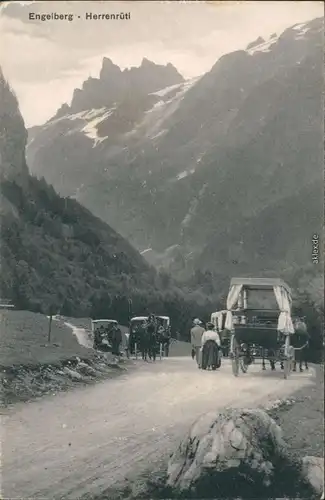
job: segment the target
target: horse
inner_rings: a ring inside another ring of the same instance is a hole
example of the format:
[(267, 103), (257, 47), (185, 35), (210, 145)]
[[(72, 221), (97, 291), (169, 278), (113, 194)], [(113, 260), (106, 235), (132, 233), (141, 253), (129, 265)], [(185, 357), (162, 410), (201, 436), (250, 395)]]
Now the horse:
[(295, 349), (295, 359), (293, 365), (293, 371), (296, 371), (297, 362), (299, 362), (299, 369), (301, 373), (303, 370), (303, 363), (305, 367), (305, 370), (309, 370), (307, 357), (308, 353), (309, 343), (309, 337), (307, 333), (297, 333), (292, 336), (292, 344)]
[(157, 335), (157, 341), (162, 344), (163, 352), (164, 352), (164, 356), (167, 357), (169, 356), (170, 338), (169, 332), (164, 328), (163, 329), (159, 329)]
[[(267, 349), (263, 348), (261, 349), (262, 359), (262, 370), (266, 370), (265, 361), (266, 360), (268, 360), (270, 364), (271, 368), (272, 372), (273, 371), (276, 369), (275, 366), (276, 357), (274, 349)], [(283, 366), (281, 361), (281, 369), (283, 369)]]

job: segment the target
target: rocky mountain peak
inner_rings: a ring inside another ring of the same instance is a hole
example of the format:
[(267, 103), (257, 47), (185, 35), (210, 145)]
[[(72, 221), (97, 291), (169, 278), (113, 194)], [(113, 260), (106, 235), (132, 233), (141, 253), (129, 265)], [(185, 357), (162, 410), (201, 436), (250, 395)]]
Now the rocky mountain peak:
[(118, 75), (122, 73), (121, 69), (118, 65), (114, 64), (110, 58), (104, 57), (103, 60), (99, 78), (101, 80), (105, 80), (109, 78), (113, 75)]
[(99, 78), (90, 77), (84, 81), (81, 89), (75, 89), (70, 107), (65, 103), (59, 110), (54, 118), (60, 117), (70, 113), (76, 113), (90, 109), (112, 106), (114, 102), (121, 102), (126, 96), (135, 92), (144, 96), (150, 93), (178, 83), (182, 83), (184, 79), (173, 65), (169, 63), (166, 66), (157, 64), (144, 57), (139, 67), (133, 67), (122, 71), (120, 67), (112, 62), (110, 58), (104, 56)]
[(265, 43), (265, 41), (262, 37), (258, 37), (256, 40), (247, 45), (246, 50), (248, 50), (257, 46), (263, 43)]
[(154, 63), (146, 58), (144, 57), (142, 60), (140, 68), (141, 67), (151, 67), (155, 66), (155, 63)]

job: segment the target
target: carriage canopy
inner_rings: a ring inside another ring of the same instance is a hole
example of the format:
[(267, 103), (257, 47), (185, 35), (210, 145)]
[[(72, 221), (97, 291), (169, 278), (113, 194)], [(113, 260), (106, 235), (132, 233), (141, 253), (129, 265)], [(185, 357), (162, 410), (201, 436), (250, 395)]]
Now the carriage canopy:
[(138, 326), (142, 325), (148, 318), (147, 316), (139, 316), (131, 318), (129, 326), (131, 332), (136, 330)]
[(93, 320), (91, 321), (92, 329), (93, 332), (99, 328), (102, 327), (107, 327), (111, 325), (113, 326), (114, 325), (118, 326), (118, 321), (110, 319), (100, 319), (96, 320)]
[(249, 305), (247, 302), (247, 290), (268, 290), (273, 291), (280, 314), (278, 320), (278, 330), (284, 334), (288, 335), (294, 333), (294, 329), (291, 317), (291, 308), (292, 304), (291, 291), (287, 284), (283, 280), (275, 278), (232, 278), (227, 299), (227, 312), (225, 328), (229, 330), (233, 330), (233, 310), (244, 310), (249, 309)]
[(215, 328), (219, 331), (223, 330), (225, 322), (225, 319), (227, 314), (227, 310), (222, 310), (212, 313), (211, 315), (210, 322), (214, 324)]
[(157, 319), (160, 324), (165, 328), (168, 328), (170, 325), (170, 318), (167, 316), (157, 316)]

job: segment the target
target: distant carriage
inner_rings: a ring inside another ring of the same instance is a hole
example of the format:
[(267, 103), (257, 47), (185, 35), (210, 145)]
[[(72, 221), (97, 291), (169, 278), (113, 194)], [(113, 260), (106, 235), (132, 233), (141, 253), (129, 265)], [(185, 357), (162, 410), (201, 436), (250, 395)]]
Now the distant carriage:
[(93, 345), (94, 349), (99, 350), (105, 352), (112, 352), (112, 330), (114, 326), (118, 326), (118, 321), (110, 319), (99, 319), (91, 321), (92, 335)]
[[(156, 329), (154, 337), (155, 339), (155, 344), (151, 347), (154, 357), (159, 354), (160, 360), (163, 355), (168, 356), (169, 352), (170, 326), (170, 318), (166, 316), (156, 316)], [(130, 319), (129, 334), (129, 353), (133, 355), (137, 358), (141, 348), (143, 340), (146, 335), (146, 327), (148, 320), (148, 316), (137, 316)]]
[(211, 318), (210, 320), (213, 324), (216, 330), (219, 334), (221, 343), (221, 348), (223, 356), (226, 357), (229, 355), (231, 332), (226, 329), (225, 326), (226, 320), (227, 310), (221, 310), (211, 314)]
[(157, 316), (156, 318), (158, 323), (157, 340), (160, 349), (162, 348), (164, 356), (168, 357), (169, 353), (169, 348), (171, 336), (171, 332), (170, 317), (166, 316)]
[(143, 330), (144, 326), (148, 319), (148, 316), (138, 316), (131, 318), (129, 325), (129, 354), (137, 356), (140, 350), (141, 342), (141, 338), (143, 334)]
[(225, 325), (225, 329), (231, 332), (230, 345), (230, 356), (234, 375), (237, 376), (241, 370), (245, 374), (250, 364), (259, 358), (263, 361), (267, 353), (268, 358), (273, 366), (278, 361), (282, 364), (285, 378), (289, 376), (293, 366), (295, 350), (292, 344), (292, 338), (294, 331), (291, 315), (292, 302), (290, 289), (286, 283), (280, 279), (268, 278), (232, 278), (227, 301), (227, 313)]

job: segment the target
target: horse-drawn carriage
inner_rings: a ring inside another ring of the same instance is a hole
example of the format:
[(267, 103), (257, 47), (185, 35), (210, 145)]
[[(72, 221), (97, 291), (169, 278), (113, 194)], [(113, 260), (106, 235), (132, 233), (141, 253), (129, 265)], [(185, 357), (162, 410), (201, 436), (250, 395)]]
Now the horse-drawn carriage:
[[(170, 329), (170, 318), (166, 316), (156, 316), (154, 325), (155, 325), (154, 335), (151, 335), (151, 341), (154, 340), (154, 345), (150, 345), (150, 349), (153, 353), (154, 357), (158, 354), (162, 359), (162, 355), (168, 356), (169, 351)], [(149, 316), (139, 316), (133, 317), (130, 321), (129, 332), (129, 353), (137, 357), (142, 348), (144, 338), (146, 337), (147, 331), (146, 331), (149, 319)]]
[(226, 329), (225, 326), (227, 310), (221, 310), (211, 314), (211, 322), (214, 326), (216, 330), (219, 334), (221, 343), (221, 348), (223, 356), (226, 357), (229, 355), (230, 344), (231, 332)]
[(135, 355), (136, 357), (140, 349), (141, 343), (141, 337), (142, 337), (145, 325), (148, 319), (148, 316), (137, 316), (132, 318), (131, 319), (129, 325), (129, 354)]
[(170, 319), (168, 316), (157, 316), (157, 342), (159, 345), (159, 350), (162, 348), (164, 356), (168, 358), (169, 352), (169, 348), (171, 336), (171, 332)]
[(291, 341), (294, 330), (291, 314), (292, 299), (290, 289), (286, 283), (280, 279), (268, 278), (232, 278), (227, 299), (227, 311), (225, 325), (225, 329), (231, 332), (230, 345), (230, 356), (234, 375), (238, 376), (240, 370), (246, 374), (249, 365), (259, 358), (269, 359), (273, 369), (276, 362), (280, 362), (284, 373), (284, 378), (288, 377), (293, 366), (295, 351)]
[(112, 352), (112, 331), (114, 327), (118, 327), (118, 323), (116, 320), (108, 319), (100, 319), (91, 321), (92, 337), (94, 349), (99, 350), (105, 352)]

